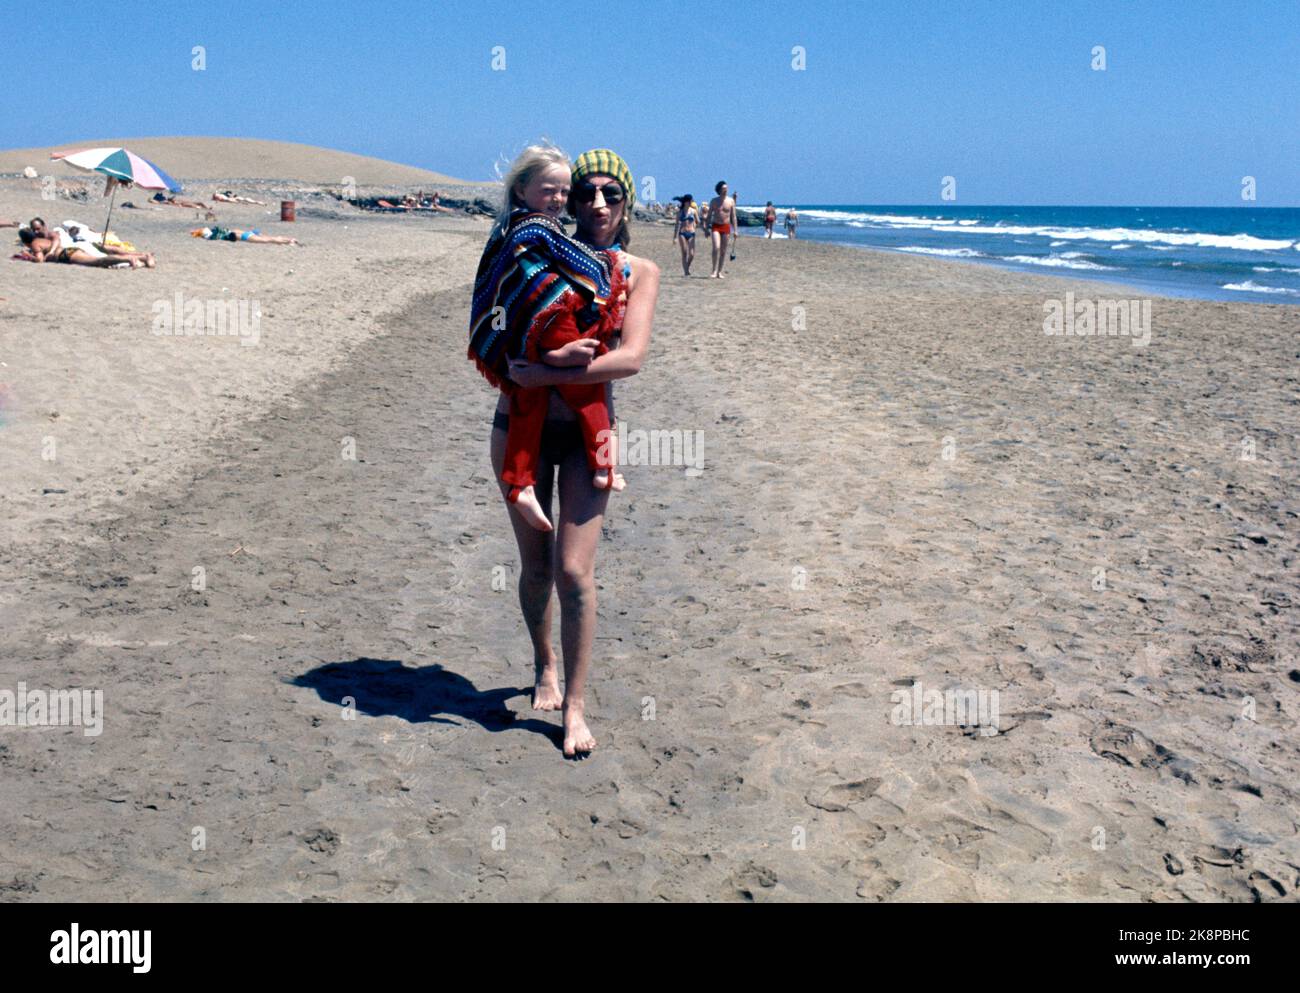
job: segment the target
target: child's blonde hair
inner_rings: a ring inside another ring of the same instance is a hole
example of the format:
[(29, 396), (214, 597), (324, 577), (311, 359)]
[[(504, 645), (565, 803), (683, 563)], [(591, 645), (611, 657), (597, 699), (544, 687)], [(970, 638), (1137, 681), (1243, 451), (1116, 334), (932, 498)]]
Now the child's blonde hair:
[(504, 227), (512, 210), (525, 206), (517, 191), (525, 187), (541, 171), (555, 165), (560, 165), (569, 173), (572, 169), (572, 164), (568, 156), (557, 146), (544, 139), (541, 143), (527, 146), (511, 163), (502, 179), (504, 185), (503, 202), (495, 227), (499, 229)]

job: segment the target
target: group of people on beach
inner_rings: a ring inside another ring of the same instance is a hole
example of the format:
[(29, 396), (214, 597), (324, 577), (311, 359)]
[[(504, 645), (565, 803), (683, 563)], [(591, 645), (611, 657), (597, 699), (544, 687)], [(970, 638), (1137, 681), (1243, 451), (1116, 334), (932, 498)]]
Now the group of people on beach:
[(54, 262), (99, 268), (154, 268), (156, 263), (153, 253), (138, 251), (132, 244), (120, 240), (111, 232), (100, 233), (79, 222), (70, 220), (51, 229), (41, 217), (35, 217), (17, 231), (24, 250), (20, 257), (36, 263)]
[[(706, 205), (699, 205), (689, 193), (673, 199), (678, 204), (672, 238), (679, 246), (684, 277), (688, 277), (695, 257), (697, 227), (702, 227), (709, 232), (712, 252), (710, 278), (725, 279), (723, 268), (727, 260), (735, 261), (739, 228), (736, 193), (730, 191), (726, 181), (719, 181), (715, 187), (715, 197)], [(769, 200), (764, 209), (765, 237), (771, 239), (778, 211)], [(798, 214), (792, 206), (787, 210), (785, 220), (786, 235), (790, 238), (797, 237)]]
[(683, 274), (688, 277), (694, 260), (697, 226), (704, 227), (709, 231), (712, 251), (710, 278), (725, 278), (722, 270), (727, 258), (735, 259), (735, 241), (738, 235), (739, 226), (736, 210), (736, 200), (725, 181), (719, 181), (715, 186), (715, 197), (702, 208), (698, 208), (691, 193), (675, 198), (679, 204), (672, 237), (678, 244), (682, 254)]
[[(12, 257), (17, 260), (38, 263), (53, 262), (95, 268), (156, 268), (154, 253), (139, 250), (129, 242), (122, 240), (112, 231), (98, 232), (80, 221), (68, 220), (52, 228), (40, 217), (33, 217), (25, 226), (9, 220), (0, 220), (0, 228), (17, 227), (21, 250)], [(257, 244), (302, 245), (298, 239), (286, 236), (263, 235), (259, 229), (226, 228), (213, 223), (189, 231), (193, 237), (217, 241), (243, 242)], [(208, 211), (208, 220), (216, 221), (208, 204), (158, 192), (152, 199), (153, 204)], [(214, 192), (213, 201), (217, 203), (265, 206), (263, 202), (228, 191)], [(114, 185), (129, 188), (130, 184), (114, 180)]]
[[(524, 150), (506, 172), (502, 207), (480, 260), (472, 297), (468, 355), (498, 392), (489, 453), (520, 553), (519, 604), (533, 645), (534, 667), (533, 709), (562, 711), (562, 754), (571, 758), (589, 753), (597, 745), (585, 720), (585, 684), (591, 661), (596, 619), (595, 554), (609, 495), (626, 485), (617, 470), (612, 381), (638, 374), (647, 353), (659, 281), (658, 266), (628, 253), (635, 186), (628, 164), (611, 149), (591, 149), (572, 161), (554, 145), (533, 145)], [(551, 636), (552, 592), (558, 592), (565, 682), (562, 694)], [(576, 220), (576, 231), (567, 235), (560, 218), (566, 212)], [(552, 494), (559, 492), (559, 519), (552, 525)]]
[(376, 201), (377, 206), (386, 210), (396, 211), (427, 210), (446, 213), (453, 213), (454, 211), (440, 203), (441, 194), (437, 190), (427, 197), (422, 190), (417, 194), (407, 194), (400, 198), (399, 202), (395, 203), (387, 199), (382, 198)]

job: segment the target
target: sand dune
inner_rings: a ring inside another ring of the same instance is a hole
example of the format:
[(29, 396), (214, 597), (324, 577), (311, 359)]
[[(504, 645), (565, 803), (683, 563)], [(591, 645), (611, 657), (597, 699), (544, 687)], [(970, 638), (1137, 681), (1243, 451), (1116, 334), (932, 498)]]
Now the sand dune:
[(20, 172), (29, 165), (42, 172), (48, 167), (50, 152), (102, 146), (123, 146), (155, 162), (177, 180), (243, 177), (291, 179), (320, 183), (340, 183), (350, 175), (359, 186), (428, 183), (467, 185), (472, 181), (456, 179), (437, 172), (342, 151), (295, 143), (244, 138), (210, 137), (147, 137), (76, 140), (45, 147), (0, 151), (0, 173)]

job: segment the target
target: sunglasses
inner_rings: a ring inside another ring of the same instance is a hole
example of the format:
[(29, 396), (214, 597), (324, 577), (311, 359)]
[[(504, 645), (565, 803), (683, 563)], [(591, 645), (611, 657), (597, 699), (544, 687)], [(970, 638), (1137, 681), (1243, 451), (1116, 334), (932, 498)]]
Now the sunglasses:
[(625, 191), (619, 183), (611, 182), (599, 187), (589, 182), (583, 182), (573, 189), (572, 196), (579, 203), (586, 204), (593, 203), (598, 190), (607, 204), (617, 204), (623, 202), (625, 198)]

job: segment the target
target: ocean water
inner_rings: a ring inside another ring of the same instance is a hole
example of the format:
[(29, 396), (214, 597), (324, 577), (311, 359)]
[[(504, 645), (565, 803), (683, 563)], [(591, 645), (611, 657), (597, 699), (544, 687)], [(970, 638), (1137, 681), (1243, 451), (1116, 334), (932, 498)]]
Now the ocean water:
[[(798, 205), (800, 238), (993, 265), (1023, 271), (1059, 274), (1126, 284), (1163, 295), (1300, 305), (1300, 208), (1051, 207)], [(785, 204), (779, 208), (776, 233), (783, 232)], [(741, 211), (761, 215), (763, 208), (744, 206)], [(756, 228), (742, 229), (752, 237)]]

